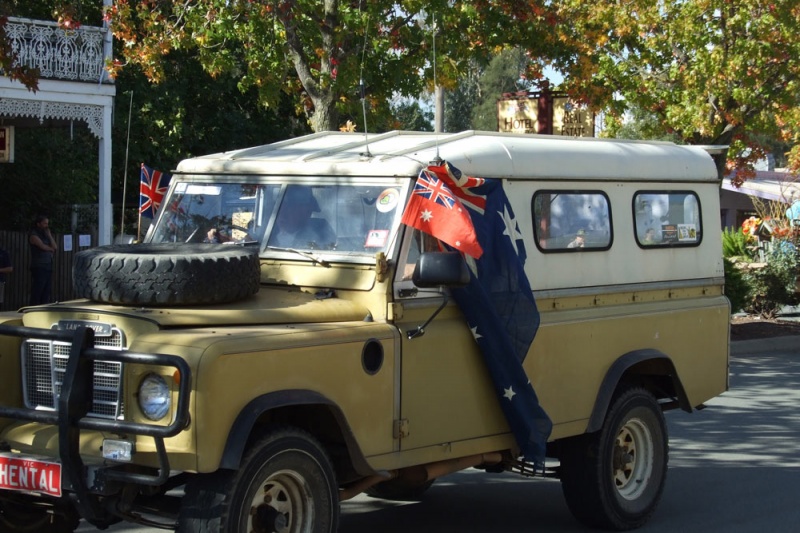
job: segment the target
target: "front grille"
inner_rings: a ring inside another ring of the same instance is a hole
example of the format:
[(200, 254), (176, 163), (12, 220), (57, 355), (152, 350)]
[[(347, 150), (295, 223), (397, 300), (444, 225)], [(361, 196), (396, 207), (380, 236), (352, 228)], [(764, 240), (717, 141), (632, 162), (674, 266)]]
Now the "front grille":
[[(22, 346), (23, 389), (25, 404), (28, 408), (51, 410), (56, 410), (71, 347), (69, 343), (36, 339), (26, 339)], [(122, 362), (94, 361), (92, 408), (89, 416), (114, 419), (124, 417), (122, 377)], [(108, 334), (95, 336), (95, 348), (114, 350), (124, 350), (124, 336), (119, 329), (106, 327)]]

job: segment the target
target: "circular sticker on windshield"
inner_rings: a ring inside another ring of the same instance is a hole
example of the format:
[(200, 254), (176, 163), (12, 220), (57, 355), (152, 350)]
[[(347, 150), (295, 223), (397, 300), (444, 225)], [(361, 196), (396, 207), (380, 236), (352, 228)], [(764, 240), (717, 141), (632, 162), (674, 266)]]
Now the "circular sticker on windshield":
[(379, 212), (386, 213), (395, 209), (399, 202), (399, 193), (397, 189), (390, 188), (381, 192), (376, 201), (376, 207)]

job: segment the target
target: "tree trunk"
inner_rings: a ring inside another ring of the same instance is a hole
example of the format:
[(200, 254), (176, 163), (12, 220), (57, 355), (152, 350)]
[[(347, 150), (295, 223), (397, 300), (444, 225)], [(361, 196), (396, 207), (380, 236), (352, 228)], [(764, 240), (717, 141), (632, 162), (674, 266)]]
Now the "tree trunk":
[(328, 92), (324, 92), (319, 98), (311, 98), (314, 106), (313, 113), (310, 117), (309, 121), (314, 132), (329, 131), (337, 131), (339, 127), (338, 120), (338, 113), (335, 107), (333, 95)]

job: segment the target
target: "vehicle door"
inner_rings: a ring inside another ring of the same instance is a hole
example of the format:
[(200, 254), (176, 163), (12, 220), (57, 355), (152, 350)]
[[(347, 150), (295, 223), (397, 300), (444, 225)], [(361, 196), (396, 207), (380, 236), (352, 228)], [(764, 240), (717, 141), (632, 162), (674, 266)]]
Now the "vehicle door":
[(424, 289), (415, 287), (411, 280), (414, 265), (421, 252), (435, 250), (438, 246), (433, 238), (414, 229), (407, 228), (401, 250), (394, 286), (395, 304), (401, 315), (396, 321), (401, 337), (401, 419), (407, 430), (400, 443), (403, 451), (508, 432), (507, 424), (497, 402), (492, 383), (471, 331), (455, 302), (450, 300), (429, 324), (421, 328), (436, 312), (447, 296), (446, 289)]

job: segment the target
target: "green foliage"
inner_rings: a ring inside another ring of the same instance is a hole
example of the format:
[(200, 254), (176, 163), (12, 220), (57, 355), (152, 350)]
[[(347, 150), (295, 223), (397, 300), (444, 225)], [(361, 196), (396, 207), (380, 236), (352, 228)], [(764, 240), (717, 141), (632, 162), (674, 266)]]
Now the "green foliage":
[[(230, 73), (213, 77), (204, 71), (195, 54), (181, 51), (170, 54), (162, 63), (167, 76), (162, 84), (151, 84), (135, 66), (124, 70), (117, 79), (117, 93), (112, 132), (112, 203), (119, 207), (124, 203), (126, 208), (126, 230), (137, 223), (137, 215), (129, 209), (139, 205), (140, 163), (170, 173), (183, 158), (269, 143), (310, 132), (304, 121), (296, 115), (289, 97), (285, 95), (273, 110), (260, 105), (256, 89), (239, 91), (237, 78)], [(98, 140), (82, 121), (47, 120), (43, 125), (36, 121), (18, 121), (15, 132), (15, 164), (0, 165), (0, 180), (3, 184), (3, 192), (0, 196), (0, 228), (26, 230), (37, 213), (49, 214), (54, 231), (61, 234), (71, 226), (70, 209), (63, 206), (98, 204)], [(116, 225), (122, 220), (116, 213), (111, 221)]]
[(800, 302), (800, 298), (796, 290), (799, 263), (797, 249), (787, 242), (783, 242), (767, 254), (765, 267), (750, 269), (744, 276), (744, 280), (749, 286), (748, 298), (744, 310), (749, 313), (757, 314), (765, 318), (774, 318), (781, 308), (787, 305), (796, 305)]
[(360, 116), (359, 81), (365, 82), (370, 110), (386, 111), (386, 102), (396, 95), (414, 97), (432, 86), (434, 77), (442, 87), (454, 88), (472, 59), (484, 64), (490, 55), (505, 47), (523, 43), (538, 56), (554, 44), (552, 28), (556, 23), (549, 3), (544, 0), (501, 0), (477, 3), (471, 0), (430, 0), (426, 2), (399, 0), (377, 0), (366, 2), (321, 2), (314, 0), (279, 0), (268, 2), (198, 0), (188, 3), (118, 1), (107, 11), (115, 37), (123, 44), (111, 69), (116, 71), (125, 64), (136, 64), (150, 80), (165, 81), (162, 59), (174, 50), (196, 50), (204, 69), (211, 74), (236, 73), (240, 90), (257, 89), (261, 102), (274, 108), (283, 94), (290, 95), (298, 112), (305, 113), (314, 131), (334, 130), (342, 126), (342, 118)]
[(432, 122), (434, 118), (434, 113), (429, 109), (423, 109), (419, 102), (415, 101), (405, 101), (399, 103), (392, 107), (392, 112), (396, 118), (396, 129), (411, 131), (433, 131), (433, 127)]
[(673, 133), (667, 132), (666, 127), (659, 119), (657, 115), (647, 110), (638, 107), (634, 107), (628, 111), (628, 117), (615, 133), (615, 138), (638, 140), (654, 140), (675, 142), (680, 144), (681, 140)]
[(475, 129), (491, 131), (497, 131), (497, 99), (504, 93), (515, 92), (519, 90), (517, 83), (526, 71), (530, 61), (522, 48), (504, 50), (493, 57), (488, 65), (481, 75), (479, 81), (479, 96), (472, 111), (472, 122)]
[(747, 304), (749, 295), (749, 287), (744, 278), (742, 271), (736, 267), (735, 263), (727, 257), (723, 259), (725, 278), (725, 294), (731, 305), (731, 312), (737, 312), (745, 308)]
[(0, 12), (16, 17), (55, 21), (63, 11), (69, 10), (73, 17), (84, 25), (101, 26), (103, 0), (0, 0)]
[(734, 230), (730, 228), (724, 228), (722, 234), (723, 257), (728, 258), (738, 257), (741, 258), (752, 258), (751, 248), (748, 244), (748, 238), (744, 233), (741, 227)]
[(800, 55), (800, 42), (796, 31), (800, 9), (797, 2), (752, 0), (657, 2), (649, 0), (632, 0), (624, 2), (587, 2), (583, 0), (563, 0), (554, 4), (563, 23), (556, 26), (562, 41), (573, 48), (573, 53), (554, 65), (568, 76), (564, 88), (596, 109), (607, 109), (612, 131), (622, 125), (621, 119), (629, 109), (640, 108), (654, 115), (667, 133), (674, 134), (686, 144), (730, 145), (729, 158), (739, 168), (749, 168), (766, 153), (765, 138), (787, 141), (800, 146), (800, 62), (792, 60)]
[(0, 197), (0, 227), (5, 229), (28, 230), (36, 214), (45, 214), (51, 217), (54, 231), (62, 232), (69, 221), (57, 220), (54, 216), (57, 207), (62, 205), (92, 203), (97, 203), (97, 179), (99, 172), (97, 158), (97, 139), (90, 133), (85, 125), (79, 122), (54, 121), (46, 128), (38, 124), (15, 127), (15, 163), (0, 165), (0, 180), (3, 184), (3, 193)]
[(309, 132), (287, 101), (279, 102), (275, 109), (267, 109), (260, 105), (256, 89), (241, 92), (237, 87), (238, 79), (232, 74), (212, 76), (203, 71), (195, 53), (174, 52), (164, 59), (165, 80), (159, 84), (151, 84), (138, 68), (132, 67), (122, 72), (117, 81), (117, 97), (114, 145), (115, 149), (124, 148), (127, 143), (127, 124), (132, 95), (130, 158), (137, 169), (140, 162), (149, 162), (166, 170), (172, 168), (182, 158), (273, 142)]
[(451, 89), (445, 91), (444, 131), (452, 133), (473, 129), (478, 129), (473, 126), (472, 118), (473, 108), (479, 100), (481, 92), (479, 81), (481, 69), (477, 63), (473, 62), (466, 70), (459, 83)]
[[(118, 77), (113, 136), (113, 202), (120, 206), (124, 188), (126, 207), (137, 206), (141, 163), (169, 173), (184, 158), (270, 143), (311, 132), (296, 114), (287, 96), (273, 109), (268, 109), (259, 103), (259, 96), (255, 89), (239, 91), (237, 78), (231, 74), (223, 74), (213, 77), (204, 71), (194, 52), (179, 51), (171, 54), (162, 61), (166, 76), (162, 83), (152, 84), (136, 66), (123, 70)], [(131, 136), (128, 140), (128, 122)]]
[(456, 87), (446, 91), (445, 102), (445, 132), (456, 132), (471, 129), (490, 131), (497, 131), (497, 99), (504, 93), (512, 93), (530, 88), (531, 83), (524, 79), (533, 64), (525, 50), (519, 47), (501, 50), (492, 56), (488, 64), (484, 66), (472, 61)]

